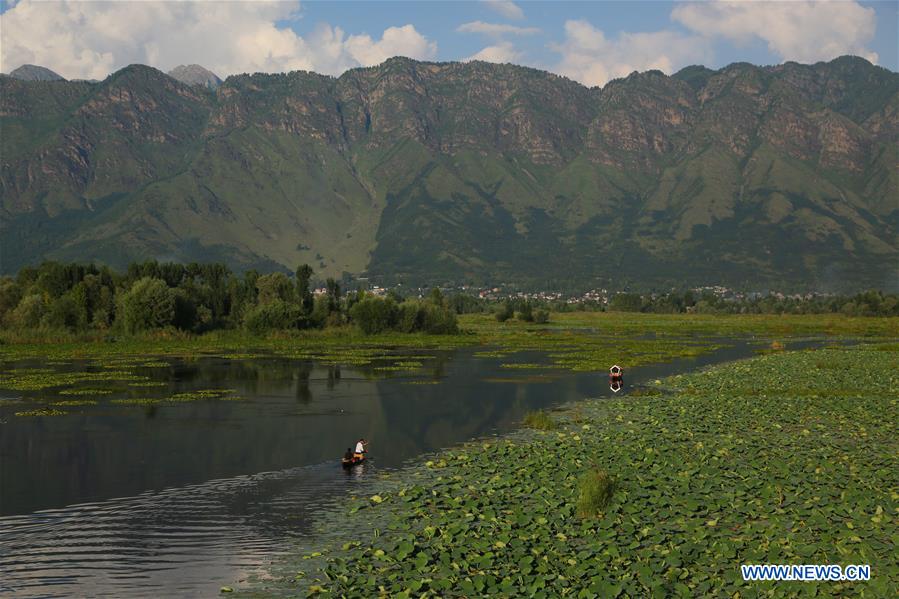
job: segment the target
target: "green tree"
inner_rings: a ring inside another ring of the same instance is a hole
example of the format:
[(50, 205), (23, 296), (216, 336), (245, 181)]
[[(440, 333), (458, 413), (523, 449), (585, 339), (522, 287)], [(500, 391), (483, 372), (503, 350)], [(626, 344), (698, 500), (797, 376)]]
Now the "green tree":
[(3, 277), (0, 281), (0, 323), (3, 323), (16, 307), (22, 299), (22, 288), (14, 279), (7, 277)]
[(326, 287), (328, 303), (328, 311), (331, 312), (339, 311), (340, 306), (341, 290), (340, 285), (334, 278), (328, 278), (326, 281)]
[(122, 324), (127, 332), (133, 333), (149, 329), (166, 327), (172, 324), (175, 313), (175, 295), (162, 280), (148, 277), (144, 277), (135, 282), (127, 293), (122, 297)]
[(257, 300), (260, 305), (271, 303), (277, 300), (290, 303), (294, 296), (294, 289), (288, 277), (283, 272), (276, 272), (260, 276), (256, 282), (258, 293)]
[(302, 309), (296, 304), (277, 299), (268, 303), (255, 306), (247, 312), (244, 321), (245, 328), (255, 334), (262, 334), (269, 331), (299, 328), (304, 324)]
[(296, 270), (296, 274), (297, 296), (301, 304), (306, 312), (311, 312), (313, 305), (313, 299), (310, 287), (310, 280), (314, 272), (311, 266), (307, 264), (302, 264)]
[(389, 330), (395, 326), (398, 312), (396, 304), (392, 300), (368, 296), (355, 303), (350, 310), (350, 316), (353, 322), (366, 334), (374, 334)]
[(53, 301), (44, 315), (41, 320), (41, 325), (46, 328), (53, 329), (63, 329), (71, 331), (75, 331), (83, 327), (85, 323), (85, 314), (81, 309), (71, 293), (67, 293)]
[(518, 315), (518, 319), (525, 322), (531, 322), (534, 320), (532, 307), (529, 301), (525, 301), (521, 306)]
[(642, 299), (640, 295), (635, 293), (619, 293), (613, 296), (609, 304), (610, 309), (615, 311), (630, 312), (640, 312), (642, 307)]
[(12, 313), (11, 318), (14, 325), (18, 328), (35, 328), (39, 327), (42, 319), (47, 310), (47, 305), (43, 295), (39, 293), (25, 295)]
[(496, 320), (500, 322), (504, 322), (508, 320), (514, 316), (514, 309), (510, 300), (506, 300), (499, 311), (495, 314)]

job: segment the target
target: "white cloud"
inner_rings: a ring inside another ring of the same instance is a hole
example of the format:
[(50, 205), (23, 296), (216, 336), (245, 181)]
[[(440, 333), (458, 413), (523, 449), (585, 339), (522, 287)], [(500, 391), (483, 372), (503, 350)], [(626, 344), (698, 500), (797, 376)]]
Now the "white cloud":
[(560, 44), (553, 44), (549, 47), (561, 55), (561, 59), (552, 70), (588, 85), (602, 85), (611, 79), (625, 76), (634, 71), (657, 69), (669, 74), (688, 64), (711, 61), (711, 46), (702, 36), (690, 36), (671, 31), (636, 33), (623, 32), (614, 39), (607, 38), (603, 32), (584, 20), (570, 20), (565, 23), (565, 41)]
[(491, 10), (509, 19), (519, 20), (524, 18), (523, 10), (513, 2), (508, 0), (483, 0)]
[(472, 61), (477, 60), (495, 63), (513, 63), (517, 62), (521, 59), (522, 53), (516, 50), (513, 44), (508, 42), (501, 42), (494, 45), (488, 46), (477, 53), (463, 60), (466, 61)]
[(128, 64), (144, 63), (167, 71), (179, 64), (198, 63), (223, 76), (244, 72), (278, 72), (302, 69), (334, 74), (355, 66), (376, 64), (396, 54), (427, 60), (436, 56), (436, 44), (429, 41), (410, 25), (388, 28), (377, 41), (366, 34), (348, 36), (339, 28), (321, 25), (305, 38), (277, 23), (297, 18), (299, 2), (42, 2), (22, 0), (0, 15), (0, 28), (4, 34), (0, 46), (0, 70), (7, 72), (26, 62), (45, 66), (68, 78), (100, 78)]
[(461, 24), (455, 31), (462, 33), (472, 33), (485, 35), (493, 37), (499, 37), (506, 34), (513, 35), (533, 35), (541, 32), (540, 28), (532, 27), (520, 27), (508, 24), (502, 24), (488, 23), (480, 21), (475, 21)]
[(671, 18), (692, 30), (708, 37), (719, 36), (738, 43), (745, 43), (757, 38), (766, 42), (770, 51), (785, 60), (808, 62), (832, 59), (843, 54), (856, 54), (876, 63), (878, 55), (866, 47), (874, 36), (876, 25), (875, 9), (861, 6), (858, 2), (797, 0), (789, 2), (756, 2), (744, 1), (696, 2), (679, 5), (672, 11)]
[(431, 59), (435, 57), (437, 52), (437, 46), (435, 42), (429, 41), (415, 29), (414, 25), (408, 24), (401, 27), (391, 27), (385, 30), (380, 41), (375, 41), (369, 36), (364, 34), (351, 36), (347, 39), (346, 46), (349, 53), (360, 65), (367, 66), (376, 65), (393, 56), (404, 56), (419, 59)]

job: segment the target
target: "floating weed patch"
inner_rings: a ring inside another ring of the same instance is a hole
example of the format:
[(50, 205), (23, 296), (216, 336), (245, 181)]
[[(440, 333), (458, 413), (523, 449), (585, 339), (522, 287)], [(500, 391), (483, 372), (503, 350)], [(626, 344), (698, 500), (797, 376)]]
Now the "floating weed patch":
[(415, 369), (419, 368), (423, 366), (423, 362), (414, 360), (406, 360), (402, 361), (396, 361), (395, 366), (411, 369)]
[(232, 389), (205, 389), (193, 391), (177, 393), (165, 399), (166, 402), (188, 402), (213, 399), (225, 399), (236, 391)]
[(550, 383), (557, 379), (555, 377), (544, 375), (533, 374), (529, 375), (516, 377), (486, 377), (480, 380), (488, 383), (495, 384), (531, 384)]
[(535, 369), (544, 369), (552, 367), (544, 364), (530, 363), (504, 363), (499, 366), (505, 369), (520, 369), (524, 370)]
[(97, 400), (83, 399), (78, 399), (74, 400), (64, 400), (51, 402), (50, 405), (54, 406), (58, 406), (65, 407), (72, 406), (72, 407), (76, 406), (97, 405), (98, 401)]
[(480, 351), (472, 353), (474, 356), (480, 358), (507, 358), (510, 354), (509, 352), (501, 351)]
[(410, 381), (404, 381), (400, 384), (415, 385), (436, 385), (442, 382), (439, 380), (412, 380)]
[(148, 368), (167, 368), (171, 366), (170, 362), (160, 361), (149, 361), (138, 364), (139, 367)]
[(43, 408), (45, 409), (39, 409), (15, 412), (16, 417), (34, 417), (57, 416), (65, 415), (67, 412), (55, 409)]
[(177, 393), (167, 397), (157, 398), (118, 398), (110, 400), (110, 403), (122, 405), (152, 405), (175, 404), (214, 400), (219, 401), (240, 401), (245, 398), (234, 395), (235, 390), (231, 389), (205, 389), (200, 390)]
[(580, 479), (578, 485), (578, 497), (576, 507), (577, 514), (582, 518), (590, 518), (598, 516), (610, 501), (617, 487), (617, 481), (604, 470), (596, 469), (583, 475)]
[(113, 391), (109, 389), (83, 388), (79, 388), (77, 389), (65, 389), (59, 392), (60, 395), (79, 396), (86, 396), (107, 395), (112, 394)]
[(127, 386), (137, 388), (141, 388), (160, 387), (167, 386), (170, 384), (168, 382), (160, 381), (142, 381), (138, 382), (130, 383)]
[(523, 425), (530, 428), (541, 430), (552, 430), (557, 428), (557, 424), (545, 411), (533, 411), (526, 414), (523, 420)]
[(110, 400), (110, 404), (127, 405), (155, 405), (165, 403), (167, 399), (159, 398), (118, 398)]
[(57, 372), (34, 369), (30, 371), (23, 369), (9, 374), (0, 375), (0, 388), (26, 391), (41, 390), (54, 387), (69, 386), (90, 382), (99, 382), (110, 381), (123, 382), (147, 380), (149, 377), (135, 375), (129, 371), (122, 371), (118, 370), (94, 372)]

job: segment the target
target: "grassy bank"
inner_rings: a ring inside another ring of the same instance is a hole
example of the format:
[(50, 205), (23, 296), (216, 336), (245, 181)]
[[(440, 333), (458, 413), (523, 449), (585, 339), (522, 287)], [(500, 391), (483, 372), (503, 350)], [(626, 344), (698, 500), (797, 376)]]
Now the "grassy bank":
[(200, 335), (165, 330), (135, 335), (89, 334), (79, 335), (44, 330), (0, 331), (0, 360), (35, 359), (102, 359), (107, 357), (225, 355), (262, 351), (286, 356), (337, 353), (402, 347), (417, 348), (451, 348), (469, 345), (491, 345), (498, 354), (527, 350), (551, 351), (558, 366), (589, 370), (589, 362), (606, 363), (609, 349), (621, 360), (631, 359), (629, 365), (698, 354), (700, 346), (708, 346), (708, 337), (754, 336), (763, 341), (811, 336), (899, 338), (899, 318), (856, 318), (837, 315), (726, 315), (726, 316), (613, 313), (553, 313), (550, 324), (542, 325), (512, 321), (500, 323), (487, 313), (460, 316), (460, 334), (450, 335), (409, 334), (393, 332), (366, 336), (353, 326), (255, 335), (241, 330), (222, 330)]
[[(552, 414), (557, 426), (551, 430), (525, 429), (498, 440), (474, 442), (437, 454), (422, 464), (375, 483), (366, 496), (349, 500), (321, 521), (325, 540), (281, 568), (281, 575), (246, 592), (252, 596), (323, 594), (355, 596), (546, 596), (607, 597), (897, 596), (899, 569), (895, 557), (899, 482), (899, 348), (895, 343), (851, 348), (772, 354), (665, 381), (632, 396), (581, 403)], [(738, 566), (744, 563), (807, 563), (871, 564), (873, 579), (865, 583), (743, 583)]]

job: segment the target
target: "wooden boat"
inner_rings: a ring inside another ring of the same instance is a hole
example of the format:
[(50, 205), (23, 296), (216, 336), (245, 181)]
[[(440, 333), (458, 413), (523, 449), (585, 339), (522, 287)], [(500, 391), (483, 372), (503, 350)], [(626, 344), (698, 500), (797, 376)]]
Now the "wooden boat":
[(355, 456), (351, 459), (342, 458), (341, 461), (343, 468), (352, 468), (352, 467), (362, 463), (367, 459), (364, 456), (360, 458)]

